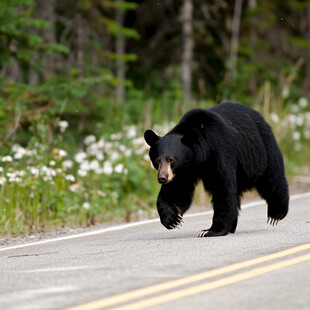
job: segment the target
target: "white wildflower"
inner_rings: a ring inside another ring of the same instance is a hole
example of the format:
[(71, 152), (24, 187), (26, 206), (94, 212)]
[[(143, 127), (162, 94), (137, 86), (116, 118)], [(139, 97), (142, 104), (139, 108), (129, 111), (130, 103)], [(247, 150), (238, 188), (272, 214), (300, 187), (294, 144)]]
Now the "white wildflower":
[(18, 177), (15, 177), (15, 182), (19, 184), (22, 182), (22, 178)]
[(134, 139), (132, 141), (133, 146), (138, 146), (143, 145), (144, 141), (145, 140), (141, 137)]
[(15, 171), (15, 175), (18, 176), (22, 177), (25, 176), (26, 172), (23, 170), (19, 170), (21, 171)]
[(80, 165), (80, 169), (83, 170), (87, 171), (91, 170), (90, 162), (88, 160), (84, 160)]
[(131, 149), (127, 149), (124, 153), (125, 156), (128, 157), (132, 155), (132, 150)]
[(127, 149), (127, 147), (126, 146), (121, 144), (120, 146), (119, 144), (119, 150), (124, 153)]
[(69, 169), (73, 167), (73, 161), (71, 160), (66, 160), (62, 162), (62, 163), (63, 168), (65, 168)]
[(290, 114), (288, 118), (289, 120), (290, 126), (291, 128), (295, 128), (296, 126), (296, 121), (297, 117), (293, 114)]
[(37, 154), (37, 150), (36, 149), (30, 150), (26, 149), (25, 151), (25, 155), (28, 156), (36, 156)]
[(95, 170), (95, 173), (98, 175), (105, 173), (104, 172), (103, 168), (99, 167)]
[(0, 167), (0, 172), (1, 174), (4, 170), (3, 167)]
[(87, 171), (85, 170), (79, 169), (77, 172), (79, 176), (83, 177), (87, 176)]
[(61, 132), (64, 133), (68, 127), (69, 125), (69, 123), (65, 120), (61, 120), (63, 121), (59, 121), (58, 125), (59, 127)]
[(103, 173), (108, 175), (112, 174), (113, 170), (113, 169), (112, 165), (110, 161), (105, 161), (103, 167)]
[(84, 152), (78, 152), (74, 157), (74, 158), (77, 163), (81, 163), (87, 158), (87, 154)]
[(8, 175), (7, 173), (7, 175), (9, 179), (8, 179), (10, 183), (14, 183), (14, 182), (19, 184), (20, 183), (22, 182), (22, 178), (19, 177), (12, 173), (13, 174)]
[(98, 161), (97, 160), (93, 160), (91, 161), (89, 167), (90, 165), (90, 169), (95, 171), (95, 170), (99, 169), (100, 166)]
[(68, 155), (68, 153), (64, 150), (60, 149), (58, 152), (59, 156), (64, 157)]
[(52, 159), (49, 163), (50, 166), (55, 166), (56, 164), (57, 163), (53, 160)]
[(9, 155), (7, 156), (2, 157), (2, 162), (12, 162), (13, 160), (13, 158)]
[(104, 138), (100, 138), (98, 142), (97, 143), (98, 148), (102, 149), (105, 145), (105, 143)]
[(93, 135), (88, 135), (90, 136), (86, 136), (84, 139), (84, 144), (86, 145), (90, 145), (92, 143), (96, 142), (96, 137)]
[(106, 197), (106, 193), (105, 193), (100, 190), (97, 191), (97, 192), (99, 196), (103, 197), (104, 199)]
[(120, 155), (118, 152), (114, 151), (110, 154), (110, 157), (113, 162), (119, 159)]
[(12, 150), (15, 154), (14, 155), (14, 159), (19, 159), (23, 158), (24, 154), (25, 156), (27, 152), (26, 152), (25, 148), (24, 148), (17, 144), (14, 144), (12, 148)]
[(44, 178), (42, 179), (46, 180), (44, 179), (51, 180), (51, 177), (55, 177), (57, 174), (56, 170), (53, 169), (45, 166), (42, 166), (41, 171), (40, 171), (42, 175), (44, 175), (48, 178)]
[(106, 151), (110, 151), (112, 149), (113, 145), (113, 143), (111, 142), (106, 142), (105, 145), (105, 149)]
[(298, 141), (300, 140), (300, 136), (301, 136), (299, 132), (295, 131), (297, 132), (294, 132), (292, 136), (293, 140)]
[(132, 139), (133, 137), (134, 139), (137, 135), (137, 130), (136, 126), (129, 126), (128, 130), (127, 131), (127, 137)]
[(120, 133), (111, 134), (110, 136), (111, 140), (120, 140), (122, 137), (122, 133), (118, 132)]
[(296, 121), (296, 125), (299, 126), (303, 126), (304, 122), (304, 120), (302, 116), (300, 114), (298, 117), (297, 115)]
[(13, 153), (14, 151), (14, 153), (18, 152), (20, 147), (22, 147), (18, 144), (14, 144), (11, 149)]
[(119, 163), (119, 164), (115, 166), (114, 171), (117, 173), (121, 174), (122, 173), (124, 169), (124, 165), (121, 163)]
[(275, 113), (271, 113), (270, 116), (271, 120), (275, 123), (278, 123), (279, 121), (279, 116)]
[(3, 176), (1, 177), (0, 178), (0, 185), (5, 185), (3, 184), (7, 181), (5, 177)]
[(18, 159), (16, 160), (23, 158), (23, 156), (24, 154), (19, 152), (19, 153), (14, 154), (14, 159)]
[(32, 175), (37, 176), (39, 175), (39, 169), (35, 167), (27, 167), (27, 168), (30, 172)]
[(307, 98), (303, 97), (301, 97), (300, 99), (299, 97), (298, 104), (301, 108), (304, 108), (308, 106), (308, 102)]
[(97, 152), (99, 153), (95, 153), (97, 154), (95, 155), (97, 160), (101, 161), (104, 160), (104, 154), (101, 152)]
[(94, 143), (90, 144), (87, 148), (87, 153), (91, 155), (96, 155), (96, 154), (99, 150), (97, 143)]
[(89, 210), (91, 206), (89, 202), (84, 202), (82, 206), (83, 206), (84, 209)]
[(77, 192), (80, 187), (80, 185), (76, 183), (77, 184), (71, 184), (73, 185), (69, 186), (69, 188), (71, 192)]
[(65, 180), (72, 182), (75, 182), (75, 177), (72, 175), (66, 175), (65, 178)]

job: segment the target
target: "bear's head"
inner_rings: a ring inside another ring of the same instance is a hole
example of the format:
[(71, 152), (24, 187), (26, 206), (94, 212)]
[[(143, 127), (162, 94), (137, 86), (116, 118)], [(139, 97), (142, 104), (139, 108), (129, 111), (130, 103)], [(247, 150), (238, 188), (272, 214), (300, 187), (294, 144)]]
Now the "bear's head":
[(176, 175), (182, 174), (190, 169), (195, 162), (194, 145), (198, 138), (199, 134), (197, 130), (193, 129), (188, 133), (184, 135), (173, 133), (169, 133), (162, 137), (158, 136), (153, 130), (146, 130), (144, 134), (144, 138), (146, 142), (150, 147), (149, 155), (153, 165), (158, 172), (158, 182), (162, 184), (166, 184), (173, 180)]

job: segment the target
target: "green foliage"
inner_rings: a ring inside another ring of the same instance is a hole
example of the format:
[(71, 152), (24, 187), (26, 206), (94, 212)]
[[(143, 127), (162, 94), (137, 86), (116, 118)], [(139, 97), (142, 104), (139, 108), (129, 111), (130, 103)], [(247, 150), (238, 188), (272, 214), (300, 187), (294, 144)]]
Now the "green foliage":
[[(244, 2), (239, 37), (236, 73), (232, 77), (228, 76), (227, 63), (231, 46), (231, 28), (234, 11), (233, 3), (226, 0), (203, 2), (194, 0), (193, 31), (194, 46), (192, 72), (193, 100), (185, 102), (181, 84), (182, 22), (179, 2), (166, 1), (164, 5), (156, 5), (151, 1), (136, 2), (103, 0), (56, 1), (57, 5), (51, 9), (49, 23), (38, 2), (33, 0), (2, 0), (0, 5), (0, 189), (2, 194), (0, 202), (2, 232), (22, 232), (46, 228), (50, 225), (89, 225), (118, 216), (129, 220), (131, 216), (154, 206), (158, 189), (154, 171), (150, 168), (146, 149), (141, 139), (144, 129), (151, 127), (164, 135), (186, 110), (195, 107), (207, 108), (223, 100), (237, 101), (260, 110), (272, 125), (284, 155), (288, 173), (295, 174), (308, 160), (310, 135), (309, 112), (309, 20), (308, 13), (310, 1), (262, 1), (254, 8), (247, 8), (248, 2)], [(115, 88), (121, 84), (125, 86), (126, 100), (122, 105), (115, 98)], [(120, 62), (126, 63), (126, 79), (120, 79), (115, 76)], [(120, 56), (115, 50), (116, 40), (125, 40), (125, 54)], [(116, 12), (123, 12), (124, 23), (116, 22)], [(60, 120), (70, 123), (68, 130), (58, 126)], [(90, 143), (85, 143), (84, 137), (99, 137)], [(83, 160), (77, 161), (81, 153), (85, 154)], [(128, 132), (135, 132), (135, 137), (128, 136)], [(73, 166), (65, 167), (70, 160)]]
[(17, 0), (13, 1), (9, 0), (2, 0), (0, 4), (0, 66), (5, 63), (15, 58), (20, 61), (28, 64), (35, 56), (35, 51), (46, 52), (55, 51), (64, 53), (68, 53), (68, 49), (64, 46), (60, 44), (46, 44), (40, 36), (29, 30), (32, 29), (37, 29), (49, 27), (49, 23), (42, 19), (33, 17), (32, 14), (35, 1), (27, 0)]
[(142, 210), (146, 213), (155, 203), (155, 192), (159, 188), (153, 184), (153, 173), (146, 155), (148, 150), (142, 138), (138, 136), (136, 126), (125, 127), (124, 131), (102, 137), (98, 140), (93, 134), (84, 138), (84, 149), (73, 154), (56, 146), (63, 146), (63, 134), (66, 130), (68, 125), (67, 121), (60, 121), (57, 125), (58, 132), (51, 143), (49, 133), (49, 125), (40, 118), (35, 118), (30, 129), (32, 136), (27, 148), (14, 144), (10, 154), (0, 157), (0, 189), (2, 194), (0, 200), (0, 225), (3, 233), (22, 233), (34, 230), (46, 229), (51, 223), (58, 225), (91, 225), (103, 220), (110, 220), (116, 217), (125, 217), (128, 221), (132, 213)]

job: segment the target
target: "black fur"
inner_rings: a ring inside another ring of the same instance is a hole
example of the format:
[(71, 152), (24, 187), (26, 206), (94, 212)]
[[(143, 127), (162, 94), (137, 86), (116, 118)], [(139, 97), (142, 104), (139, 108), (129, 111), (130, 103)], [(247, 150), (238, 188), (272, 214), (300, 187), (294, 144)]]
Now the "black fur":
[(200, 236), (220, 236), (236, 230), (241, 196), (247, 190), (255, 188), (268, 205), (267, 217), (271, 219), (273, 224), (285, 217), (288, 211), (289, 196), (282, 155), (272, 132), (271, 128), (260, 114), (249, 107), (234, 103), (223, 103), (207, 110), (199, 109), (193, 109), (186, 113), (175, 127), (163, 137), (158, 136), (150, 130), (145, 131), (145, 140), (151, 146), (149, 155), (154, 166), (158, 171), (159, 162), (166, 162), (172, 158), (171, 167), (174, 177), (169, 183), (163, 184), (158, 196), (157, 207), (162, 224), (169, 229), (174, 228), (180, 223), (180, 219), (191, 205), (194, 190), (198, 180), (202, 180), (205, 190), (211, 194), (214, 211), (212, 226), (207, 230), (201, 232)]

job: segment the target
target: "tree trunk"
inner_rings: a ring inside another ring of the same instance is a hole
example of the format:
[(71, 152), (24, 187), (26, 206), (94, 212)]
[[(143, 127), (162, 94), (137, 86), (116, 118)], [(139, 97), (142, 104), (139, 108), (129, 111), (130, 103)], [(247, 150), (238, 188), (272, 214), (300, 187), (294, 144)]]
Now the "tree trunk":
[(78, 78), (83, 80), (84, 76), (84, 29), (83, 20), (80, 12), (79, 11), (76, 15), (76, 58), (78, 73)]
[[(305, 66), (306, 72), (304, 82), (304, 86), (307, 91), (310, 91), (310, 56), (308, 52), (308, 57), (306, 57), (305, 62), (306, 62)], [(307, 30), (305, 35), (308, 40), (310, 41), (310, 3), (307, 7), (306, 12), (307, 26)]]
[[(251, 49), (254, 50), (255, 50), (255, 46), (257, 39), (257, 35), (255, 27), (256, 26), (255, 17), (252, 16), (251, 21), (250, 40)], [(255, 73), (256, 72), (253, 72), (250, 77), (249, 82), (249, 88), (252, 95), (256, 94), (257, 88), (257, 79)], [(249, 6), (251, 9), (255, 9), (257, 6), (257, 0), (249, 0)]]
[(240, 20), (241, 18), (242, 6), (243, 0), (236, 0), (235, 3), (233, 20), (232, 21), (232, 33), (231, 40), (230, 53), (228, 61), (228, 74), (227, 81), (229, 82), (233, 80), (236, 77), (237, 73), (237, 57), (239, 41)]
[[(81, 14), (78, 10), (75, 17), (76, 35), (76, 62), (78, 74), (78, 79), (81, 80), (84, 78), (84, 28), (83, 19)], [(79, 117), (77, 129), (80, 134), (79, 135), (78, 143), (79, 149), (83, 149), (83, 143), (82, 134), (85, 128), (85, 117), (83, 112)], [(85, 100), (83, 97), (82, 101), (83, 105), (86, 105)]]
[[(116, 37), (116, 41), (115, 46), (117, 58), (116, 65), (116, 76), (118, 80), (118, 83), (116, 87), (116, 98), (119, 103), (124, 103), (125, 101), (125, 83), (126, 65), (124, 61), (125, 49), (125, 39), (124, 35), (120, 32), (118, 32)], [(123, 26), (124, 20), (124, 11), (120, 9), (116, 9), (115, 17), (116, 19), (117, 24), (121, 27)], [(117, 2), (121, 3), (124, 1), (122, 0), (117, 0)]]
[(183, 46), (182, 53), (181, 68), (181, 72), (182, 88), (185, 100), (188, 102), (191, 100), (191, 95), (192, 73), (192, 69), (193, 47), (193, 40), (192, 36), (193, 30), (193, 5), (192, 0), (183, 0), (183, 4), (181, 16), (182, 26)]
[[(56, 0), (37, 0), (35, 10), (35, 16), (45, 20), (50, 23), (50, 27), (40, 29), (39, 32), (43, 39), (47, 43), (52, 44), (56, 43), (55, 24), (56, 16), (55, 12), (55, 8)], [(43, 56), (43, 72), (42, 70), (43, 79), (46, 80), (55, 75), (56, 71), (55, 63), (56, 63), (56, 53), (50, 53)], [(37, 77), (34, 76), (30, 77), (30, 83), (35, 84), (37, 81)], [(31, 73), (34, 74), (36, 73)]]

